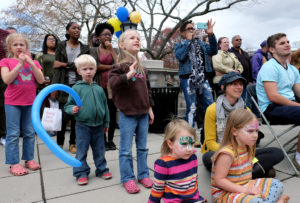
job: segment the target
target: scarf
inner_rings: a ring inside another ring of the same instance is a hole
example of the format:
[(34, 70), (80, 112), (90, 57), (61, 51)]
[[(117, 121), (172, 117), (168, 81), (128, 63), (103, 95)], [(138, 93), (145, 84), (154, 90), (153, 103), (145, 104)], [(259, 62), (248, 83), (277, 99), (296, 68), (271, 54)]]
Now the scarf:
[(199, 89), (200, 93), (201, 92), (203, 85), (205, 81), (204, 68), (204, 62), (202, 58), (203, 52), (199, 42), (195, 39), (191, 41), (191, 47), (189, 51), (189, 58), (191, 62), (192, 66), (192, 72), (190, 76), (189, 77), (189, 87), (195, 89)]
[(217, 119), (216, 123), (217, 127), (217, 143), (221, 143), (223, 139), (224, 133), (225, 128), (228, 115), (234, 110), (240, 108), (245, 108), (245, 104), (242, 98), (239, 98), (237, 102), (232, 106), (231, 105), (225, 97), (225, 95), (223, 94), (219, 96), (216, 101), (216, 113)]

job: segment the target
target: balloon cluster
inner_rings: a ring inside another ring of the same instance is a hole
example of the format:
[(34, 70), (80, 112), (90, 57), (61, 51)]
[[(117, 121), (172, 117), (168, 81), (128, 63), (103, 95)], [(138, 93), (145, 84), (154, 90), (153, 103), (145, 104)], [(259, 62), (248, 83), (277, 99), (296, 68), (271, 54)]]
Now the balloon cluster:
[(129, 11), (124, 7), (119, 7), (116, 12), (117, 17), (111, 18), (106, 22), (112, 25), (114, 29), (115, 35), (116, 35), (118, 39), (122, 33), (122, 23), (123, 23), (129, 20), (131, 23), (138, 24), (141, 20), (141, 15), (138, 11), (134, 11), (129, 14)]

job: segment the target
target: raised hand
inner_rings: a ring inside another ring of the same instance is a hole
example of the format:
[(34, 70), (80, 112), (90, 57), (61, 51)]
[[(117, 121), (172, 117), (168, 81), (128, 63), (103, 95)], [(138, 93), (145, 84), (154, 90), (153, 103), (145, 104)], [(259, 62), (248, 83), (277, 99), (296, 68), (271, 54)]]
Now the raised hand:
[(126, 74), (127, 76), (128, 81), (130, 79), (136, 74), (137, 65), (137, 61), (135, 61), (129, 68), (129, 72)]
[(209, 19), (207, 23), (208, 27), (205, 31), (208, 35), (212, 35), (213, 33), (213, 28), (215, 24), (215, 22), (212, 22), (212, 19)]

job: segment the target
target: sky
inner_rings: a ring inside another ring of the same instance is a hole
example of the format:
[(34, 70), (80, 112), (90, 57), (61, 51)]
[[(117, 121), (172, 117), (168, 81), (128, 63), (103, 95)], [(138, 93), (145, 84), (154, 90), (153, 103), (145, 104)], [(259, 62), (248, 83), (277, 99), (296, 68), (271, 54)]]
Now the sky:
[[(232, 36), (239, 34), (242, 39), (242, 48), (255, 50), (259, 48), (259, 44), (269, 36), (276, 33), (281, 32), (286, 33), (292, 45), (298, 42), (294, 49), (300, 48), (300, 18), (299, 14), (300, 4), (300, 0), (249, 0), (249, 2), (237, 4), (226, 10), (214, 12), (201, 17), (193, 18), (193, 22), (205, 22), (211, 17), (216, 23), (214, 28), (214, 32), (217, 38), (224, 36), (228, 37), (231, 41)], [(1, 1), (0, 9), (7, 8), (11, 3), (11, 1)]]
[(236, 5), (229, 9), (212, 13), (193, 19), (194, 22), (204, 22), (211, 17), (216, 23), (214, 28), (214, 32), (217, 38), (224, 36), (229, 38), (231, 43), (231, 38), (235, 35), (240, 35), (242, 39), (242, 48), (247, 49), (255, 49), (259, 48), (259, 44), (269, 36), (276, 33), (281, 32), (285, 33), (292, 46), (298, 40), (297, 46), (293, 46), (293, 48), (300, 48), (300, 18), (299, 14), (300, 4), (300, 0), (257, 0), (258, 4), (250, 0), (249, 2)]

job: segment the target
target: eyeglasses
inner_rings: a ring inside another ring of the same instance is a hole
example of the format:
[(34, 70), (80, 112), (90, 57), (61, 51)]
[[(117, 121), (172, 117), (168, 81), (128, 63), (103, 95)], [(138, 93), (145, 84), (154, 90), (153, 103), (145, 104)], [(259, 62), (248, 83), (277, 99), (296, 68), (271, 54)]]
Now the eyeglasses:
[(47, 40), (51, 41), (55, 41), (55, 39), (53, 38), (48, 38)]
[(111, 37), (113, 35), (110, 33), (102, 33), (104, 34), (100, 34), (100, 36), (104, 36)]
[(187, 28), (183, 31), (194, 31), (196, 29), (193, 27), (189, 27), (191, 28)]
[(242, 39), (235, 39), (235, 41), (242, 41)]

